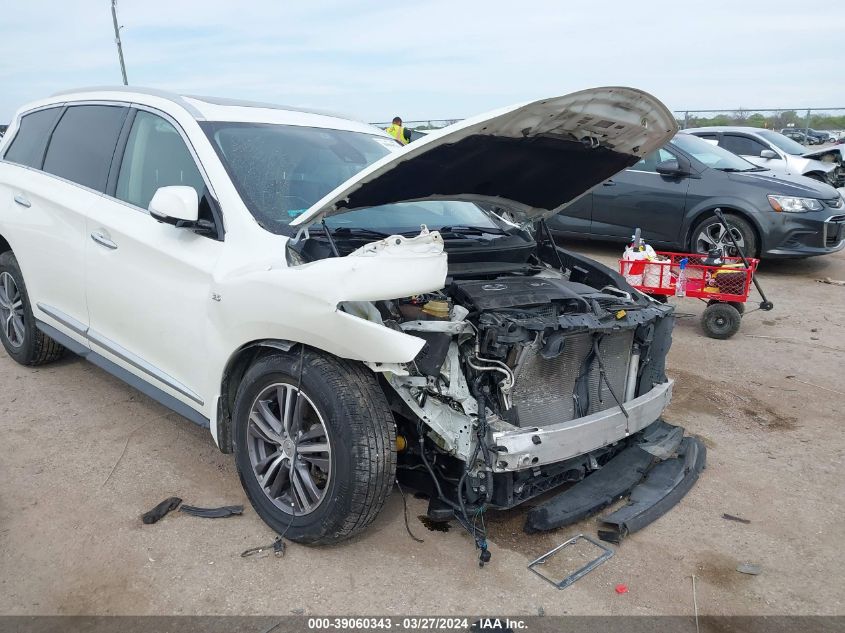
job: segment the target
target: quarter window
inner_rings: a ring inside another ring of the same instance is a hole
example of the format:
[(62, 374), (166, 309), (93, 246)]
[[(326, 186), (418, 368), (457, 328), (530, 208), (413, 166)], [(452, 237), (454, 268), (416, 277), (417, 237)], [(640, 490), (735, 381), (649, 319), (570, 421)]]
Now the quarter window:
[(202, 199), (205, 185), (201, 175), (191, 154), (182, 138), (174, 126), (163, 118), (140, 109), (136, 114), (127, 143), (117, 180), (116, 197), (146, 210), (156, 190), (161, 187), (177, 185), (192, 186), (197, 192), (198, 198)]
[(61, 112), (61, 108), (48, 108), (31, 113), (22, 117), (19, 129), (4, 156), (5, 160), (30, 167), (40, 169), (49, 134)]
[(69, 107), (61, 118), (51, 137), (43, 165), (44, 171), (101, 192), (105, 191), (109, 170), (119, 134), (128, 110), (122, 106), (87, 105)]

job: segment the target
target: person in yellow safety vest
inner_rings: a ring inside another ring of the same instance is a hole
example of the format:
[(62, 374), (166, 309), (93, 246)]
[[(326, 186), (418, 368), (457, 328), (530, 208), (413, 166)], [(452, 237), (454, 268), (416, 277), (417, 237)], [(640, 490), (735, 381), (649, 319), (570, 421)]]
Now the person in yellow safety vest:
[(402, 124), (402, 119), (399, 117), (395, 117), (392, 121), (392, 125), (384, 130), (403, 145), (407, 145), (409, 142), (405, 135), (405, 130)]

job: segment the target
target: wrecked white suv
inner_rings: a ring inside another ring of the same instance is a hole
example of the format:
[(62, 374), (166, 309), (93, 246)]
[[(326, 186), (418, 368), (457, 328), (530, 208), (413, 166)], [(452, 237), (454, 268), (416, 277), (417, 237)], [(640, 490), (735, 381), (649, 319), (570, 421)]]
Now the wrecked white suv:
[(200, 425), (208, 427), (221, 450), (234, 453), (242, 483), (257, 513), (274, 529), (301, 543), (331, 543), (361, 532), (378, 513), (397, 478), (429, 494), (432, 519), (459, 521), (473, 534), (485, 560), (486, 542), (477, 517), (487, 508), (509, 508), (566, 482), (581, 482), (530, 513), (527, 529), (549, 529), (583, 517), (634, 489), (629, 515), (616, 523), (618, 537), (644, 520), (636, 499), (669, 477), (645, 513), (661, 514), (704, 464), (702, 448), (660, 418), (673, 389), (663, 370), (672, 330), (672, 309), (635, 292), (616, 272), (554, 246), (543, 221), (594, 186), (660, 147), (677, 131), (674, 117), (657, 99), (631, 88), (598, 88), (518, 106), (470, 119), (403, 148), (375, 127), (337, 117), (276, 106), (121, 88), (76, 91), (31, 104), (19, 110), (0, 147), (0, 339), (11, 358), (29, 366), (56, 359), (68, 348)]

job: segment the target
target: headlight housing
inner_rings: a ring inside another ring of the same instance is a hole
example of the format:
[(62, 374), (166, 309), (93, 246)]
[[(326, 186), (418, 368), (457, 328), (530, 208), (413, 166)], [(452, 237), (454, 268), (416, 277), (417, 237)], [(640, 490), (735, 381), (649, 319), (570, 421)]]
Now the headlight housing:
[(777, 212), (801, 213), (811, 211), (817, 211), (822, 210), (823, 206), (819, 200), (812, 198), (805, 198), (789, 196), (771, 195), (770, 193), (767, 197), (772, 209)]

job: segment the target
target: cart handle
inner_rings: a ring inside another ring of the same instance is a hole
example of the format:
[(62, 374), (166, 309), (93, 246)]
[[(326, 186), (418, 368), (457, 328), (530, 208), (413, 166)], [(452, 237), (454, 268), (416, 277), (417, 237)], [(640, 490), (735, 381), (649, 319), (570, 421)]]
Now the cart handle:
[[(750, 265), (745, 255), (735, 239), (727, 222), (720, 208), (716, 208), (714, 212), (722, 224), (735, 248), (739, 254), (746, 268), (751, 269)], [(756, 275), (752, 273), (752, 280), (763, 301), (760, 304), (760, 309), (767, 311), (773, 310), (774, 305), (772, 302), (768, 301), (760, 285)]]

